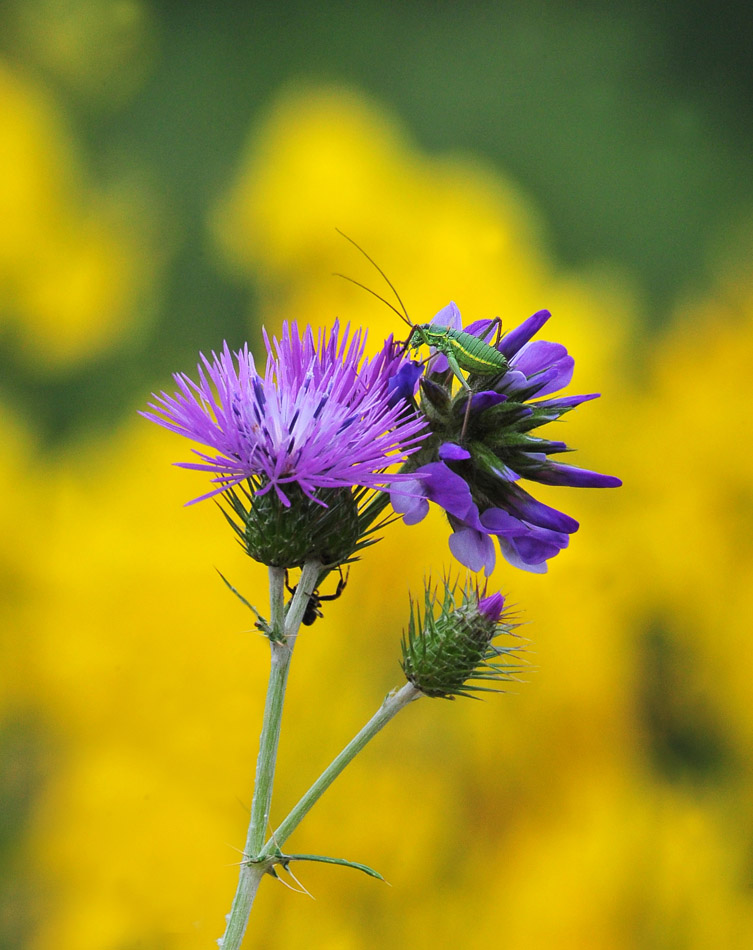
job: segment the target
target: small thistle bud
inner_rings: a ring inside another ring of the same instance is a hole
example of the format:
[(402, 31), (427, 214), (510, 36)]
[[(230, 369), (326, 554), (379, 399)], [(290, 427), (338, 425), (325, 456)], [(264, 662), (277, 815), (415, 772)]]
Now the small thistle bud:
[(496, 691), (489, 687), (471, 684), (470, 680), (509, 680), (519, 669), (519, 664), (506, 662), (503, 658), (516, 653), (519, 648), (514, 646), (501, 647), (491, 642), (499, 635), (511, 635), (514, 627), (506, 618), (504, 597), (499, 593), (483, 596), (477, 587), (464, 586), (458, 604), (457, 585), (445, 580), (441, 602), (436, 588), (427, 583), (423, 616), (418, 605), (411, 600), (411, 612), (407, 635), (402, 640), (402, 667), (408, 681), (428, 696), (447, 698), (483, 691)]
[(272, 491), (261, 494), (240, 486), (225, 493), (225, 498), (237, 520), (224, 512), (238, 535), (240, 542), (250, 557), (268, 566), (287, 568), (301, 567), (307, 560), (317, 560), (326, 565), (338, 564), (348, 559), (359, 546), (359, 507), (354, 493), (346, 488), (318, 489), (315, 499), (310, 498), (295, 486), (287, 492), (288, 505), (284, 505), (277, 494)]

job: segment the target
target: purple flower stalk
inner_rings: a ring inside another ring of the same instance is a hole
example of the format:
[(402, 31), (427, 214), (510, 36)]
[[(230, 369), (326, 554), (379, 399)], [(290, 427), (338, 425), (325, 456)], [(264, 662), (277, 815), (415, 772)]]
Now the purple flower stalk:
[[(467, 415), (469, 393), (462, 389), (452, 396), (453, 378), (444, 355), (437, 353), (431, 359), (421, 387), (421, 406), (432, 431), (418, 454), (408, 462), (414, 479), (391, 488), (392, 505), (410, 525), (423, 519), (432, 501), (446, 511), (453, 531), (448, 543), (456, 559), (472, 570), (491, 572), (495, 563), (494, 537), (508, 562), (525, 570), (541, 573), (547, 570), (547, 561), (566, 546), (579, 525), (573, 518), (536, 500), (520, 484), (521, 478), (544, 484), (584, 487), (616, 487), (622, 484), (618, 478), (554, 461), (551, 456), (568, 451), (566, 443), (533, 436), (533, 430), (600, 394), (554, 397), (572, 378), (574, 361), (562, 344), (531, 340), (552, 315), (542, 309), (500, 339), (496, 349), (507, 358), (507, 368), (495, 377), (470, 375), (471, 405)], [(436, 325), (461, 330), (460, 312), (452, 302), (431, 321)], [(493, 321), (482, 319), (463, 329), (489, 343)]]
[(233, 356), (226, 342), (220, 355), (203, 356), (198, 367), (198, 383), (181, 372), (174, 375), (178, 390), (174, 395), (156, 394), (144, 417), (213, 450), (215, 454), (194, 449), (201, 461), (176, 463), (181, 467), (215, 473), (214, 488), (194, 502), (226, 491), (248, 479), (258, 497), (274, 490), (281, 505), (288, 507), (291, 488), (314, 500), (321, 489), (383, 486), (405, 476), (386, 475), (384, 470), (416, 451), (423, 437), (425, 421), (407, 409), (418, 379), (408, 360), (397, 354), (390, 338), (374, 359), (363, 358), (366, 335), (357, 330), (349, 340), (349, 327), (341, 333), (337, 322), (330, 333), (320, 331), (316, 340), (310, 327), (301, 334), (295, 322), (283, 325), (282, 339), (271, 342), (264, 332), (267, 355), (265, 375), (259, 375), (247, 345)]

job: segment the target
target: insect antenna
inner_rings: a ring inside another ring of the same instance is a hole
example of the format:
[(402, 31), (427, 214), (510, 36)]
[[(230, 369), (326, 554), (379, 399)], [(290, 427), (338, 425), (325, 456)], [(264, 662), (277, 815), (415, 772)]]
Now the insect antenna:
[(374, 296), (386, 305), (398, 315), (402, 320), (406, 319), (402, 312), (377, 292), (360, 282), (346, 275), (339, 272), (334, 272), (333, 276), (338, 276), (354, 284)]
[[(356, 284), (371, 293), (386, 304), (404, 320), (410, 327), (414, 326), (410, 319), (406, 308), (397, 290), (391, 281), (382, 269), (370, 255), (353, 239), (336, 227), (336, 232), (348, 241), (368, 260), (377, 271), (392, 291), (400, 306), (402, 313), (395, 307), (378, 294), (356, 281), (351, 279), (352, 283)], [(345, 277), (345, 279), (350, 279), (339, 273), (337, 276)]]

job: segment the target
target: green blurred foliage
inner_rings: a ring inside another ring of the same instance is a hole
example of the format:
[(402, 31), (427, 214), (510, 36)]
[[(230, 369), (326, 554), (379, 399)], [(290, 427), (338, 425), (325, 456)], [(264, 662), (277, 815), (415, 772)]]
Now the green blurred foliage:
[(400, 5), (332, 0), (321, 3), (145, 3), (138, 0), (20, 0), (5, 4), (0, 40), (9, 58), (42, 83), (76, 140), (86, 192), (118, 194), (159, 277), (130, 306), (150, 319), (140, 333), (132, 332), (85, 364), (50, 377), (32, 360), (19, 360), (12, 335), (0, 352), (4, 383), (48, 437), (58, 440), (79, 427), (110, 424), (153, 376), (191, 358), (204, 343), (208, 319), (218, 336), (238, 342), (246, 331), (239, 314), (254, 301), (253, 286), (238, 286), (218, 262), (206, 233), (207, 213), (227, 185), (248, 130), (261, 119), (277, 89), (291, 81), (347, 83), (374, 97), (401, 118), (424, 149), (473, 155), (506, 170), (533, 198), (546, 223), (543, 237), (561, 263), (580, 266), (606, 261), (636, 278), (649, 323), (665, 321), (668, 302), (691, 285), (697, 292), (710, 286), (709, 256), (737, 222), (747, 221), (753, 193), (749, 171), (751, 119), (746, 43), (752, 14), (741, 3), (718, 10), (706, 4), (516, 3), (412, 3)]

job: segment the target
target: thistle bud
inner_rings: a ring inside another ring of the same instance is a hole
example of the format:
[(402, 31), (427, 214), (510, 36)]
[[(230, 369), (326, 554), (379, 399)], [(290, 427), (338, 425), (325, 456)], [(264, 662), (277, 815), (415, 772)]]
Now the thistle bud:
[(473, 684), (469, 680), (510, 680), (521, 667), (514, 658), (519, 648), (513, 645), (502, 647), (491, 642), (499, 635), (513, 635), (514, 624), (509, 623), (504, 598), (499, 592), (488, 596), (476, 587), (466, 586), (457, 594), (457, 585), (445, 580), (441, 600), (438, 589), (426, 584), (424, 611), (413, 601), (407, 634), (403, 638), (401, 664), (407, 680), (427, 696), (449, 698), (481, 691), (497, 691), (488, 686)]
[(223, 510), (228, 520), (238, 535), (241, 545), (250, 557), (266, 565), (285, 568), (301, 567), (307, 560), (317, 560), (326, 565), (338, 564), (348, 559), (359, 546), (359, 507), (354, 493), (346, 488), (318, 489), (315, 498), (310, 498), (295, 486), (287, 492), (288, 505), (284, 504), (273, 490), (263, 494), (238, 488), (225, 492), (225, 498), (235, 518)]

